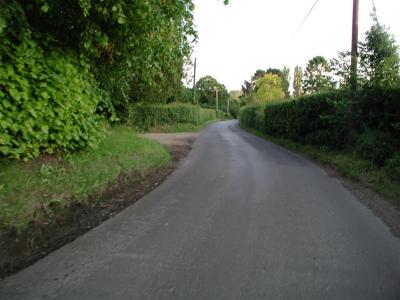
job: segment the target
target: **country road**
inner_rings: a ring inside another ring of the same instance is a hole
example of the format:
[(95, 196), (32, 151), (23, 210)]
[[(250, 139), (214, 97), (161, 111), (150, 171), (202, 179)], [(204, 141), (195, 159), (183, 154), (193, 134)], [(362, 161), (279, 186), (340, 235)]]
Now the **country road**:
[(0, 299), (141, 299), (169, 299), (173, 300), (212, 299), (400, 299), (400, 240), (394, 237), (387, 227), (342, 186), (339, 180), (311, 162), (299, 156), (241, 130), (235, 120), (212, 124), (199, 135), (190, 154), (177, 170), (161, 185), (134, 205), (71, 243), (52, 253), (28, 268), (0, 282)]

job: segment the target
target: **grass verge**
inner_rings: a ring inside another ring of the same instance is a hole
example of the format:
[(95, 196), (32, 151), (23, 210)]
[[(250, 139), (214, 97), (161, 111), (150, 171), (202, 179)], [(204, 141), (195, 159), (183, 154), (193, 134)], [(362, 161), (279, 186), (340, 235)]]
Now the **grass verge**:
[(158, 143), (138, 136), (129, 127), (120, 126), (108, 130), (105, 138), (97, 149), (78, 152), (66, 155), (44, 156), (32, 161), (26, 162), (6, 160), (0, 160), (0, 226), (4, 228), (13, 228), (17, 231), (22, 231), (32, 222), (46, 222), (42, 217), (51, 215), (52, 206), (65, 207), (70, 206), (72, 202), (85, 202), (92, 193), (100, 193), (107, 185), (116, 181), (121, 174), (135, 172), (145, 175), (147, 170), (169, 164), (170, 154), (166, 148)]
[(327, 165), (335, 170), (341, 175), (361, 183), (363, 185), (383, 195), (388, 200), (398, 208), (400, 208), (400, 183), (391, 178), (384, 168), (380, 168), (374, 165), (370, 162), (361, 158), (352, 152), (337, 152), (329, 150), (323, 147), (309, 145), (305, 145), (289, 140), (270, 136), (253, 129), (240, 125), (240, 127), (260, 137), (286, 148), (310, 158)]

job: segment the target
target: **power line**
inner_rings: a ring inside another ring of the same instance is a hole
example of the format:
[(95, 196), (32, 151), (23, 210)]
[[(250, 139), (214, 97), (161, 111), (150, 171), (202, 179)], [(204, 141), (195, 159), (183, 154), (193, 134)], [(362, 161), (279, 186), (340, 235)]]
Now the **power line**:
[(308, 12), (307, 14), (301, 23), (298, 27), (292, 38), (294, 38), (300, 30), (312, 12), (315, 7), (319, 1), (320, 0), (316, 0), (311, 8)]

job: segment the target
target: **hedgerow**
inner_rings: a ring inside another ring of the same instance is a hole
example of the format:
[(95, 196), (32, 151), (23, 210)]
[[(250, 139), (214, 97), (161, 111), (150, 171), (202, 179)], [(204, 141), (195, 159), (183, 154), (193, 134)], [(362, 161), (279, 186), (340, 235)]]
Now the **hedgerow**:
[[(259, 130), (269, 135), (293, 140), (305, 144), (319, 145), (338, 150), (346, 148), (355, 148), (361, 156), (378, 164), (382, 164), (393, 155), (393, 151), (400, 148), (400, 88), (374, 88), (359, 91), (356, 95), (353, 116), (353, 125), (357, 135), (353, 140), (356, 144), (349, 144), (349, 130), (350, 94), (346, 91), (336, 91), (299, 97), (291, 101), (266, 105), (247, 106), (240, 110), (240, 122), (245, 126)], [(264, 122), (260, 122), (260, 115), (264, 115)]]
[(132, 125), (143, 130), (160, 125), (182, 123), (189, 123), (198, 125), (217, 118), (216, 111), (211, 109), (204, 109), (194, 105), (177, 103), (175, 104), (138, 104), (130, 106), (128, 114), (128, 122)]

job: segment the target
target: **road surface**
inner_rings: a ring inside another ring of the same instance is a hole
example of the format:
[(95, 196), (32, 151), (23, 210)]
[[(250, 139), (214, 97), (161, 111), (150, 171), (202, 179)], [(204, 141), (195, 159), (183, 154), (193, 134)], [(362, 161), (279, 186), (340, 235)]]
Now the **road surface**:
[(195, 143), (192, 151), (176, 172), (160, 186), (134, 205), (73, 242), (54, 252), (30, 267), (0, 282), (0, 299), (17, 299), (169, 299), (173, 300), (208, 299), (400, 299), (400, 241), (391, 234), (388, 228), (341, 185), (339, 181), (314, 164), (299, 156), (241, 130), (235, 121), (216, 123), (204, 130)]

